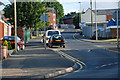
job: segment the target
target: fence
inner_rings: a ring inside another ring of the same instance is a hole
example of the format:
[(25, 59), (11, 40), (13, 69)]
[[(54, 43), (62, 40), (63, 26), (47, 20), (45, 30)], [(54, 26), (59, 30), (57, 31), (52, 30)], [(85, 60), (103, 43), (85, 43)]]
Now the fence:
[(74, 25), (66, 24), (60, 24), (59, 27), (62, 28), (75, 28), (75, 26)]

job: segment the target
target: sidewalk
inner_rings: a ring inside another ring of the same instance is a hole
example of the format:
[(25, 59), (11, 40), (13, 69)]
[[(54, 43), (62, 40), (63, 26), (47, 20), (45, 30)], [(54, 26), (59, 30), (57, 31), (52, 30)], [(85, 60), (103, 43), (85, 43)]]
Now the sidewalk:
[(87, 38), (86, 38), (81, 35), (77, 34), (78, 35), (74, 35), (75, 38), (81, 40), (82, 41), (94, 43), (99, 43), (112, 44), (117, 44), (117, 42), (105, 41), (98, 40), (94, 40)]
[[(74, 38), (81, 41), (94, 43), (98, 43), (111, 44), (117, 44), (117, 42), (104, 41), (97, 40), (93, 40), (86, 38), (85, 38), (81, 35), (77, 34), (73, 36), (75, 37)], [(108, 48), (108, 50), (120, 53), (120, 49), (117, 49), (116, 47), (114, 48)]]
[(71, 67), (75, 64), (67, 59), (63, 58), (55, 52), (49, 49), (45, 50), (41, 42), (40, 43), (40, 38), (34, 38), (36, 39), (31, 39), (27, 45), (26, 43), (26, 46), (25, 50), (22, 51), (22, 50), (15, 54), (9, 57), (8, 58), (7, 60), (3, 61), (2, 70), (3, 71), (2, 76), (4, 78), (45, 78), (45, 74), (46, 75), (50, 73), (53, 73), (57, 71), (64, 70), (67, 68)]

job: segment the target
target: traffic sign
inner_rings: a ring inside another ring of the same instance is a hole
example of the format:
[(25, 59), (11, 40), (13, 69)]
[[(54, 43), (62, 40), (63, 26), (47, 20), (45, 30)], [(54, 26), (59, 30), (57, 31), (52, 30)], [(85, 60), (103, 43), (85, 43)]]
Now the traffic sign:
[(45, 22), (47, 22), (49, 17), (48, 17), (46, 13), (45, 12), (45, 17), (43, 13), (43, 16), (42, 14), (40, 18), (43, 23), (45, 18)]

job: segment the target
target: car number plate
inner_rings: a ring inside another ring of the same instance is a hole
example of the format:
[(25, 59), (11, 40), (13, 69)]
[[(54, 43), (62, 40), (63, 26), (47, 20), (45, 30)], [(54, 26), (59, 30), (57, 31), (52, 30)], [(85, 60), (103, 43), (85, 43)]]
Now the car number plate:
[(62, 41), (60, 40), (54, 40), (57, 41)]

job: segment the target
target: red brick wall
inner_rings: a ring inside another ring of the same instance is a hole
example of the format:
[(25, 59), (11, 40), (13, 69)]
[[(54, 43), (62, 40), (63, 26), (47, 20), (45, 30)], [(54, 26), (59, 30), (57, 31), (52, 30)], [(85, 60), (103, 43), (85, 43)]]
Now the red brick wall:
[(4, 38), (4, 25), (1, 21), (0, 23), (0, 40), (3, 36)]
[(107, 21), (111, 20), (113, 17), (112, 15), (107, 15)]
[[(25, 40), (25, 33), (24, 29), (20, 28), (17, 28), (17, 36), (23, 40)], [(13, 37), (15, 34), (15, 29), (13, 27), (11, 33)]]
[[(49, 19), (48, 19), (50, 23), (50, 26), (52, 23), (52, 28), (54, 28), (54, 23), (56, 26), (56, 14), (54, 15), (53, 16), (52, 12), (47, 13), (49, 14)], [(53, 20), (55, 17), (55, 21)]]
[[(112, 38), (116, 38), (117, 36), (117, 28), (111, 28), (111, 34)], [(120, 36), (120, 27), (118, 31), (119, 31), (119, 38)]]

